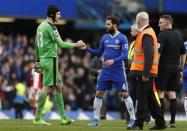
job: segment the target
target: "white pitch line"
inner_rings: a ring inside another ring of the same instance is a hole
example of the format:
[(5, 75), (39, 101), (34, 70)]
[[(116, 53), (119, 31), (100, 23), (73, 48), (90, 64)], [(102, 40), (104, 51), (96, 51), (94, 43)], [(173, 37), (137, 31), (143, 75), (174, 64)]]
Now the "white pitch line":
[[(112, 128), (117, 129), (126, 128), (126, 126), (122, 126), (118, 127), (114, 126), (116, 127), (109, 126), (111, 127), (105, 126), (92, 126), (94, 127), (90, 126), (85, 126), (87, 125), (83, 126), (79, 125), (81, 126), (73, 126), (63, 125), (65, 126), (61, 125), (63, 126), (58, 126), (54, 125), (56, 126), (50, 125), (52, 126), (42, 125), (35, 125), (37, 126), (33, 125), (28, 126), (30, 125), (19, 125), (21, 126), (17, 125), (18, 126), (14, 125), (12, 126), (6, 126), (6, 128), (26, 128), (24, 127), (29, 128), (34, 128), (41, 127), (52, 128), (56, 127), (54, 128), (75, 128), (79, 127), (86, 128), (98, 128), (111, 129)], [(2, 124), (1, 127), (3, 127)]]

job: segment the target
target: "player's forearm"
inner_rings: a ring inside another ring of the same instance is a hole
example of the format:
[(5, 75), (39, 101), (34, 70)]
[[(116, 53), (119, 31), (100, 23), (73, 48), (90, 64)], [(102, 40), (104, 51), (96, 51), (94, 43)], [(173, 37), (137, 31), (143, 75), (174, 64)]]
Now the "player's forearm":
[(152, 38), (149, 36), (144, 36), (143, 43), (144, 57), (144, 68), (143, 75), (144, 77), (148, 77), (150, 76), (150, 72), (154, 61), (154, 44)]
[(119, 62), (127, 59), (127, 54), (124, 54), (114, 59), (114, 62)]
[(99, 50), (92, 49), (90, 48), (86, 48), (86, 51), (92, 54), (92, 55), (100, 57), (102, 54), (103, 53)]
[(180, 62), (179, 67), (182, 71), (183, 69), (185, 64), (186, 58), (186, 54), (184, 54), (180, 56)]
[(124, 61), (122, 60), (127, 60), (128, 58), (128, 50), (124, 47), (122, 47), (121, 55), (114, 59), (114, 63), (117, 62)]
[(74, 43), (66, 42), (65, 42), (60, 39), (58, 40), (57, 41), (57, 45), (61, 47), (62, 48), (74, 48), (75, 46), (75, 44)]

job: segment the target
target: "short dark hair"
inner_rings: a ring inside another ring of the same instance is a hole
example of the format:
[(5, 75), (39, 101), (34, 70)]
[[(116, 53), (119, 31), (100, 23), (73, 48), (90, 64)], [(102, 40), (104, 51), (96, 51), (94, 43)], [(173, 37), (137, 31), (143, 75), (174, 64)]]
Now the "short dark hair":
[(167, 20), (172, 24), (173, 24), (173, 19), (171, 15), (161, 15), (163, 16), (159, 17)]
[(112, 15), (113, 16), (108, 16), (104, 19), (107, 20), (111, 20), (112, 24), (116, 24), (118, 28), (120, 23), (120, 18), (116, 16)]

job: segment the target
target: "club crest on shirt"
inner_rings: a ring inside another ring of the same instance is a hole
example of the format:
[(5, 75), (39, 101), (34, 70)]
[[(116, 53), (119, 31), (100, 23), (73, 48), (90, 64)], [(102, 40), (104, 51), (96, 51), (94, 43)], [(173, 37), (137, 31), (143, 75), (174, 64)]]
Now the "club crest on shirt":
[(115, 42), (115, 44), (119, 44), (120, 43), (119, 39), (116, 39)]
[(58, 40), (59, 39), (61, 38), (58, 31), (56, 30), (54, 30), (54, 34)]

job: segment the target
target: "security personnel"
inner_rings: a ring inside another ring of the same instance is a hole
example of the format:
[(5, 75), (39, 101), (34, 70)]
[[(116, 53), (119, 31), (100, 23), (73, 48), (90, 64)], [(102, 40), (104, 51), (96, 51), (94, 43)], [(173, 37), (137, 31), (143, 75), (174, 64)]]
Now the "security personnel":
[[(133, 24), (131, 27), (131, 31), (130, 33), (132, 37), (133, 40), (130, 45), (128, 53), (128, 61), (129, 69), (130, 71), (130, 67), (133, 60), (134, 48), (135, 40), (137, 35), (140, 31), (137, 25), (138, 24)], [(128, 81), (129, 93), (133, 101), (135, 107), (136, 103), (136, 92), (132, 90), (136, 90), (137, 89), (132, 89), (136, 87), (132, 85), (134, 84), (133, 79), (132, 81), (130, 77), (128, 77)], [(151, 117), (150, 117), (149, 113), (145, 116), (144, 121), (144, 122), (149, 123), (151, 121)], [(153, 91), (158, 101), (160, 102), (159, 99), (155, 86), (153, 86)]]
[[(135, 40), (133, 40), (130, 45), (128, 53), (128, 58), (130, 66), (133, 58), (134, 48), (134, 46)], [(138, 30), (137, 24), (135, 24), (131, 26), (131, 30), (130, 34), (132, 35), (133, 39), (135, 39), (139, 31), (139, 28)]]
[[(132, 36), (133, 41), (131, 42), (128, 52), (128, 72), (130, 70), (130, 66), (131, 66), (133, 60), (134, 48), (135, 41), (136, 37), (139, 32), (139, 30), (137, 24), (135, 24), (131, 26), (131, 32), (130, 33)], [(129, 92), (129, 93), (133, 101), (135, 107), (136, 98), (135, 100), (136, 96), (136, 93), (132, 90), (137, 90), (132, 88), (136, 86), (133, 86), (134, 82), (130, 82), (132, 81), (130, 77), (128, 77), (128, 84), (129, 90), (128, 88)]]
[(132, 90), (136, 92), (136, 98), (137, 104), (136, 102), (137, 107), (136, 118), (137, 119), (134, 125), (130, 128), (128, 129), (143, 129), (143, 124), (144, 118), (147, 113), (148, 106), (155, 121), (155, 126), (149, 129), (155, 130), (159, 130), (167, 128), (166, 127), (164, 118), (161, 112), (161, 109), (152, 90), (154, 78), (157, 74), (158, 70), (158, 53), (157, 38), (154, 31), (149, 25), (149, 17), (147, 13), (145, 12), (141, 12), (137, 14), (136, 18), (136, 22), (140, 31), (137, 36), (135, 41), (133, 59), (131, 66), (130, 71), (129, 77), (131, 77), (134, 83), (133, 86), (135, 86), (134, 90)]
[(24, 84), (20, 82), (16, 84), (15, 87), (16, 91), (16, 95), (14, 99), (15, 114), (15, 118), (18, 119), (18, 118), (22, 119), (23, 117), (23, 112), (24, 108), (28, 105), (28, 100), (26, 96), (26, 88), (25, 84)]
[[(133, 59), (134, 47), (135, 40), (136, 36), (137, 35), (139, 31), (137, 25), (135, 24), (131, 26), (131, 30), (130, 34), (131, 34), (133, 38), (131, 39), (133, 40), (130, 44), (128, 52), (128, 60), (127, 64), (128, 63), (126, 67), (127, 67), (126, 70), (128, 83), (128, 87), (129, 93), (133, 101), (134, 107), (135, 105), (135, 94), (130, 94), (134, 92), (130, 91), (134, 89), (131, 88), (131, 84), (134, 84), (130, 82), (132, 81), (131, 80), (128, 76), (128, 72), (129, 74), (131, 64)], [(130, 119), (129, 116), (128, 112), (125, 112), (125, 115), (126, 123), (128, 123)]]

